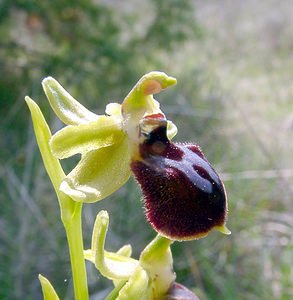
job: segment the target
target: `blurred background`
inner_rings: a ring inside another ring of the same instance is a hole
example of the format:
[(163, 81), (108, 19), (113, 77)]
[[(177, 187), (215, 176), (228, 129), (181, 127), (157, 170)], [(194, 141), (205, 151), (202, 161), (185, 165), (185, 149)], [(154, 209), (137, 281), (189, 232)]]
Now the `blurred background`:
[[(178, 79), (178, 85), (156, 96), (167, 116), (175, 122), (179, 130), (176, 141), (192, 141), (200, 144), (205, 154), (221, 175), (225, 183), (229, 201), (228, 226), (233, 233), (229, 237), (214, 231), (204, 240), (172, 244), (177, 280), (195, 291), (202, 300), (215, 299), (283, 299), (293, 299), (293, 189), (292, 185), (293, 171), (293, 87), (292, 83), (293, 65), (293, 2), (289, 0), (277, 1), (238, 0), (208, 1), (152, 0), (92, 0), (68, 1), (0, 0), (0, 7), (0, 216), (0, 299), (41, 299), (41, 288), (37, 277), (40, 272), (51, 281), (62, 299), (73, 299), (72, 284), (67, 245), (56, 198), (41, 161), (33, 131), (29, 112), (24, 102), (24, 96), (29, 95), (39, 104), (53, 132), (62, 126), (51, 110), (41, 88), (41, 80), (47, 75), (53, 76), (78, 100), (93, 111), (103, 113), (107, 102), (121, 102), (136, 82), (143, 74), (152, 70), (161, 70)], [(127, 242), (133, 246), (135, 258), (156, 234), (145, 221), (142, 207), (140, 190), (132, 178), (127, 184), (106, 200), (85, 206), (83, 223), (85, 247), (89, 247), (92, 228), (96, 213), (102, 209), (108, 209), (110, 216), (110, 227), (107, 242), (107, 249), (116, 250)], [(111, 283), (101, 277), (92, 266), (88, 265), (90, 293), (93, 299), (103, 299), (112, 288)], [(72, 163), (65, 161), (64, 166), (68, 171)]]

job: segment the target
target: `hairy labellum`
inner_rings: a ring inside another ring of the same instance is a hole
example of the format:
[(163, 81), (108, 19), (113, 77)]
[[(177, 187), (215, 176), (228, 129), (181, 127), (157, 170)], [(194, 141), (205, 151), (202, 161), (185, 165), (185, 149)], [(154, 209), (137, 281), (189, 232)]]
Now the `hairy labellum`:
[(224, 233), (231, 233), (225, 226), (227, 207), (225, 188), (220, 178), (207, 160), (198, 146), (194, 144), (177, 144), (170, 142), (166, 135), (166, 121), (159, 116), (154, 116), (154, 119), (149, 118), (144, 121), (141, 132), (142, 140), (139, 146), (139, 156), (132, 160), (131, 168), (136, 178), (142, 189), (144, 196), (144, 201), (147, 218), (156, 231), (162, 235), (174, 240), (186, 240), (197, 239), (206, 236), (212, 228), (216, 228)]

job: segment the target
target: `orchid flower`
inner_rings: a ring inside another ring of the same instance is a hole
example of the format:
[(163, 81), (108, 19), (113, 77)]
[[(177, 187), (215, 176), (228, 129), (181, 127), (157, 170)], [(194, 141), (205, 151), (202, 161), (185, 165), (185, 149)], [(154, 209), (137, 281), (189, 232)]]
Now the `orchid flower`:
[[(107, 300), (140, 299), (176, 299), (183, 294), (189, 294), (190, 299), (198, 299), (184, 287), (176, 283), (170, 246), (174, 241), (191, 240), (204, 237), (214, 228), (225, 234), (231, 234), (226, 227), (227, 203), (225, 188), (219, 176), (209, 162), (198, 145), (190, 143), (174, 143), (170, 141), (177, 134), (177, 127), (167, 119), (153, 95), (175, 84), (177, 80), (161, 72), (150, 72), (140, 79), (121, 104), (111, 103), (106, 106), (105, 115), (99, 115), (92, 113), (71, 96), (56, 80), (50, 77), (45, 78), (42, 83), (48, 99), (57, 116), (67, 125), (52, 136), (49, 128), (37, 104), (31, 98), (25, 97), (32, 115), (36, 137), (46, 169), (55, 189), (60, 204), (61, 216), (66, 232), (69, 245), (76, 300), (88, 300), (86, 273), (83, 257), (93, 262), (102, 275), (113, 281), (115, 289), (108, 295)], [(127, 245), (115, 252), (105, 251), (105, 241), (109, 223), (109, 217), (106, 211), (101, 211), (97, 216), (93, 232), (91, 249), (83, 251), (81, 220), (82, 204), (95, 202), (103, 199), (117, 190), (127, 181), (132, 173), (142, 189), (147, 219), (159, 235), (144, 249), (138, 260), (131, 257), (131, 246)], [(80, 161), (69, 174), (65, 174), (58, 159), (64, 159), (81, 153)], [(45, 300), (59, 299), (53, 287), (47, 279), (40, 275), (40, 279)]]
[(59, 159), (63, 159), (81, 153), (81, 159), (75, 168), (65, 177), (60, 186), (60, 190), (76, 201), (90, 203), (103, 199), (113, 193), (127, 181), (132, 171), (143, 191), (147, 219), (156, 231), (162, 235), (173, 240), (190, 240), (204, 237), (214, 228), (227, 235), (231, 232), (225, 227), (227, 208), (227, 204), (225, 188), (219, 176), (210, 164), (197, 144), (184, 144), (172, 143), (171, 140), (177, 132), (177, 128), (172, 122), (167, 120), (158, 103), (152, 96), (162, 90), (175, 84), (177, 80), (161, 72), (150, 72), (142, 77), (126, 97), (121, 105), (117, 103), (111, 103), (106, 106), (105, 115), (96, 115), (85, 108), (76, 100), (56, 81), (50, 77), (43, 80), (43, 87), (53, 109), (57, 115), (67, 126), (56, 133), (49, 142), (53, 155)]
[[(71, 96), (57, 81), (50, 77), (43, 79), (43, 88), (52, 107), (56, 114), (67, 126), (56, 133), (52, 138), (50, 144), (53, 155), (59, 159), (67, 158), (77, 154), (81, 154), (81, 159), (77, 166), (64, 178), (59, 189), (76, 201), (91, 203), (105, 198), (122, 186), (130, 178), (130, 159), (135, 153), (139, 137), (139, 123), (141, 119), (150, 115), (163, 115), (158, 102), (151, 96), (176, 83), (176, 79), (161, 72), (151, 72), (140, 79), (121, 105), (117, 103), (111, 103), (106, 106), (105, 115), (97, 115), (89, 111)], [(177, 128), (172, 122), (168, 120), (168, 137), (172, 138), (177, 132)]]

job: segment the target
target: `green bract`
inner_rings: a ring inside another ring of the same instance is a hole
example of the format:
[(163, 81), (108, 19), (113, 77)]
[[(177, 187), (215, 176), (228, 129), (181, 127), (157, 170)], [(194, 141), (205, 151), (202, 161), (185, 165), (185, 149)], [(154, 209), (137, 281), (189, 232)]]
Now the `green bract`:
[[(81, 160), (73, 170), (65, 177), (60, 186), (60, 190), (76, 201), (90, 203), (103, 199), (115, 191), (127, 181), (130, 175), (130, 158), (134, 156), (137, 150), (139, 134), (139, 122), (146, 116), (154, 114), (162, 114), (159, 103), (151, 96), (176, 83), (176, 79), (161, 72), (150, 72), (142, 77), (127, 96), (121, 105), (117, 103), (108, 104), (105, 111), (106, 115), (96, 115), (85, 108), (66, 91), (57, 81), (50, 77), (43, 79), (43, 88), (52, 107), (56, 114), (67, 126), (54, 134), (49, 144), (53, 155), (59, 159), (67, 158), (77, 154), (81, 154)], [(176, 136), (177, 128), (172, 122), (168, 120), (168, 138)]]

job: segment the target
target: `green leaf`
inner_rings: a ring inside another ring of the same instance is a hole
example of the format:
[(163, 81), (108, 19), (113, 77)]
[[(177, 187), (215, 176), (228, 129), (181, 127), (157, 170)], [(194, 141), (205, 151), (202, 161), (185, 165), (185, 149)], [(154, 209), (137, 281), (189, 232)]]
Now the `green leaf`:
[(116, 143), (111, 146), (98, 149), (98, 150), (91, 151), (82, 156), (81, 160), (63, 181), (60, 187), (61, 190), (72, 198), (77, 201), (90, 203), (101, 200), (114, 192), (124, 184), (130, 178), (130, 162), (127, 139), (125, 138), (120, 143)]
[(120, 125), (117, 121), (115, 117), (107, 116), (100, 116), (98, 120), (88, 123), (75, 126), (67, 126), (56, 133), (51, 139), (50, 144), (52, 152), (57, 158), (61, 159), (69, 157), (74, 155), (78, 153), (84, 153), (104, 147), (110, 146), (115, 143), (119, 143), (125, 136), (125, 133), (121, 130)]
[(47, 77), (42, 81), (42, 85), (46, 95), (52, 108), (61, 121), (68, 125), (74, 125), (83, 124), (97, 120), (100, 117), (87, 109), (82, 105), (67, 92), (55, 79), (51, 77)]
[(43, 276), (40, 274), (39, 273), (39, 278), (42, 288), (42, 289), (44, 300), (59, 300), (59, 298), (56, 292), (51, 284), (48, 279)]

